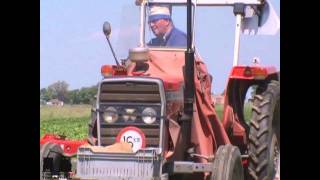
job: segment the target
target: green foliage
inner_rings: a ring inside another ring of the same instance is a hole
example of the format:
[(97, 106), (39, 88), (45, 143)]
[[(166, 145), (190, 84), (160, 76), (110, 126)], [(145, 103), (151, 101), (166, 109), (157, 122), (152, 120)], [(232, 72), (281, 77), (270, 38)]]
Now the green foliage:
[(249, 103), (245, 103), (244, 108), (244, 117), (246, 122), (249, 123), (251, 119), (252, 113), (252, 106), (251, 102), (247, 102)]
[(49, 100), (54, 98), (53, 97), (52, 91), (48, 91), (46, 88), (42, 88), (41, 90), (40, 88), (40, 100), (49, 101)]
[(91, 86), (93, 87), (85, 88), (81, 88), (79, 92), (79, 94), (80, 102), (81, 102), (85, 104), (91, 104), (92, 101), (94, 97), (97, 93), (97, 87), (95, 86)]
[[(251, 116), (252, 107), (251, 103), (247, 102), (249, 103), (245, 103), (244, 108), (244, 117), (246, 122), (249, 123)], [(215, 105), (215, 109), (219, 119), (221, 122), (223, 119), (222, 120), (223, 116), (223, 110), (224, 106), (219, 104), (220, 105)]]
[(69, 91), (68, 93), (69, 103), (72, 104), (80, 104), (81, 101), (79, 95), (79, 90), (77, 89), (75, 90)]
[(68, 87), (69, 85), (64, 81), (58, 81), (54, 83), (50, 85), (49, 85), (47, 89), (48, 93), (52, 95), (52, 98), (59, 99), (61, 101), (65, 102), (67, 98)]
[(223, 111), (223, 105), (218, 104), (220, 105), (215, 105), (215, 109), (217, 114), (220, 121), (222, 121)]
[(40, 108), (40, 137), (47, 133), (50, 133), (60, 135), (65, 135), (69, 139), (79, 140), (83, 139), (87, 137), (88, 125), (87, 125), (90, 119), (90, 106), (86, 105), (77, 105), (69, 106), (67, 105), (62, 107), (46, 106)]
[(52, 119), (49, 121), (42, 121), (40, 127), (40, 136), (42, 137), (45, 133), (49, 133), (53, 134), (62, 135), (66, 136), (69, 139), (76, 139), (78, 140), (83, 139), (87, 137), (87, 126), (88, 118), (90, 117), (84, 117), (82, 118), (70, 118)]
[(70, 90), (69, 92), (68, 87), (69, 85), (64, 81), (58, 81), (45, 88), (40, 89), (40, 101), (48, 101), (52, 99), (58, 99), (62, 101), (67, 104), (91, 104), (96, 94), (98, 89), (96, 85), (88, 87), (84, 87), (80, 89)]

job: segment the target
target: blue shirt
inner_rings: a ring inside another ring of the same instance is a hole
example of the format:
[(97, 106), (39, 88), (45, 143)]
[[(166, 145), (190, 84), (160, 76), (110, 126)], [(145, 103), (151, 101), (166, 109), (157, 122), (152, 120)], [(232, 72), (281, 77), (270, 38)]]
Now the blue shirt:
[(175, 47), (181, 47), (186, 48), (187, 44), (187, 36), (185, 33), (174, 27), (173, 27), (170, 33), (169, 33), (162, 38), (158, 38), (158, 37), (151, 39), (147, 45), (150, 46), (158, 46)]

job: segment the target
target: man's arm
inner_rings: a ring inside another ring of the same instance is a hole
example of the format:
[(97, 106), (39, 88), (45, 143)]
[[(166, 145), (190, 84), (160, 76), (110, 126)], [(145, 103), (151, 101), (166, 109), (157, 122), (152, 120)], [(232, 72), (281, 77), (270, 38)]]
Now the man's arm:
[(186, 47), (187, 45), (187, 38), (186, 34), (185, 34), (181, 31), (177, 30), (174, 32), (173, 33), (168, 41), (166, 46), (173, 47)]

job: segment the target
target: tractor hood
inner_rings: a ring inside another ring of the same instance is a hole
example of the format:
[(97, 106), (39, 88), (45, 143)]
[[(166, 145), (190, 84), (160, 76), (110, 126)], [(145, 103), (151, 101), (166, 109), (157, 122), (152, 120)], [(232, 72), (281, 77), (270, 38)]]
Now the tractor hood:
[(167, 91), (177, 91), (183, 84), (183, 78), (184, 56), (184, 51), (178, 50), (174, 51), (174, 50), (167, 51), (159, 50), (150, 50), (148, 54), (150, 60), (143, 62), (131, 63), (127, 69), (127, 76), (137, 76), (157, 78), (161, 79), (164, 83), (165, 89)]
[[(195, 94), (194, 109), (191, 134), (191, 141), (195, 148), (195, 153), (196, 153), (206, 156), (212, 156), (220, 145), (230, 143), (229, 139), (223, 128), (223, 127), (217, 116), (211, 97), (211, 83), (212, 79), (206, 68), (205, 64), (200, 58), (196, 56), (195, 61), (194, 79), (195, 87)], [(142, 62), (132, 63), (127, 67), (127, 76), (136, 76), (158, 78), (164, 81), (165, 91), (178, 91), (184, 84), (183, 71), (185, 60), (184, 58), (185, 54), (185, 50), (154, 50), (150, 49), (148, 53), (149, 60)], [(168, 115), (167, 119), (169, 120), (169, 133), (173, 143), (174, 149), (166, 153), (166, 159), (175, 156), (180, 156), (179, 153), (182, 152), (180, 144), (181, 127), (173, 116)], [(205, 159), (199, 159), (198, 161), (205, 162)]]

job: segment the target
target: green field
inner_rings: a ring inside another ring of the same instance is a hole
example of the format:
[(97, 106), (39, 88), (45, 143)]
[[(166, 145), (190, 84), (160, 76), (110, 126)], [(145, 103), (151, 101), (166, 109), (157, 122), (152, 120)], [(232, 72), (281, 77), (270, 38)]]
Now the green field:
[(90, 114), (90, 110), (91, 106), (89, 105), (66, 105), (62, 107), (46, 106), (40, 107), (40, 138), (46, 133), (52, 133), (61, 135), (65, 135), (67, 138), (74, 139), (84, 139), (87, 135), (87, 125), (89, 121)]
[[(90, 119), (90, 111), (91, 105), (66, 105), (62, 107), (46, 106), (40, 107), (40, 138), (46, 133), (51, 133), (55, 134), (64, 135), (69, 139), (79, 139), (77, 140), (83, 139), (87, 137), (88, 123)], [(248, 120), (251, 114), (251, 109), (248, 103), (245, 107), (245, 119)], [(216, 108), (217, 113), (220, 120), (222, 119), (223, 107), (222, 105), (217, 105)]]
[[(251, 115), (251, 104), (247, 103), (246, 103), (244, 107), (244, 114), (246, 122), (249, 122)], [(220, 120), (222, 120), (223, 112), (223, 105), (216, 105), (215, 108), (217, 113)]]

